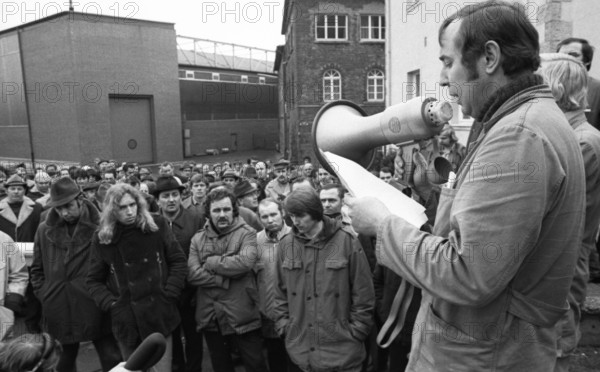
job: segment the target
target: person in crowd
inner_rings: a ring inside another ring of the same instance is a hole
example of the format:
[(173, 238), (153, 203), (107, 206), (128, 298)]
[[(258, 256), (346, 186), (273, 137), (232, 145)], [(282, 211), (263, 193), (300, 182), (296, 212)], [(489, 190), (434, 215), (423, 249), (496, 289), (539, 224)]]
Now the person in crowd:
[(53, 179), (57, 177), (58, 169), (57, 171), (57, 166), (54, 164), (47, 164), (45, 168), (46, 173)]
[(454, 130), (450, 124), (445, 124), (438, 138), (439, 150), (440, 155), (450, 162), (452, 169), (452, 171), (456, 173), (466, 155), (466, 149), (464, 145), (460, 144)]
[[(204, 215), (198, 214), (194, 208), (184, 209), (181, 200), (181, 194), (184, 188), (173, 176), (160, 176), (157, 181), (157, 186), (154, 194), (158, 202), (160, 214), (166, 221), (188, 260), (191, 241), (196, 232), (203, 227), (205, 222)], [(178, 305), (181, 321), (181, 325), (173, 332), (173, 364), (178, 371), (201, 371), (203, 354), (202, 333), (197, 331), (195, 319), (195, 288), (187, 283), (182, 292)], [(185, 350), (182, 342), (182, 336), (185, 336)]]
[[(52, 179), (46, 172), (40, 171), (35, 175), (34, 179), (35, 185), (32, 189), (27, 192), (27, 196), (34, 201), (36, 201), (45, 196), (48, 195), (51, 181)], [(44, 206), (44, 204), (41, 205)]]
[(100, 226), (92, 241), (89, 273), (86, 282), (91, 295), (102, 311), (110, 311), (113, 334), (117, 340), (123, 358), (127, 359), (147, 336), (158, 331), (167, 339), (167, 346), (164, 355), (154, 368), (157, 371), (171, 372), (172, 354), (172, 333), (181, 322), (177, 306), (181, 292), (184, 287), (187, 270), (185, 256), (163, 216), (152, 216), (148, 210), (145, 199), (137, 189), (125, 183), (121, 183), (113, 186), (108, 190), (100, 220)]
[(189, 180), (192, 176), (192, 171), (194, 168), (193, 164), (189, 162), (186, 162), (182, 164), (180, 168), (180, 173)]
[(258, 256), (256, 267), (260, 311), (262, 316), (262, 334), (266, 344), (268, 362), (270, 371), (287, 371), (289, 363), (284, 341), (280, 338), (275, 329), (273, 310), (275, 290), (277, 263), (278, 254), (281, 249), (280, 242), (292, 229), (284, 223), (282, 205), (270, 197), (260, 202), (258, 209), (258, 214), (264, 229), (257, 234)]
[(589, 277), (589, 260), (590, 254), (595, 248), (596, 233), (600, 222), (600, 132), (588, 123), (585, 114), (588, 77), (586, 68), (578, 59), (565, 54), (542, 54), (542, 60), (541, 73), (549, 86), (558, 105), (565, 114), (579, 141), (584, 162), (585, 173), (586, 197), (585, 220), (583, 238), (579, 248), (579, 255), (575, 273), (568, 298), (570, 307), (569, 311), (557, 325), (557, 330), (559, 338), (555, 371), (568, 371), (570, 360), (580, 338), (579, 326), (582, 307), (586, 297), (587, 282)]
[(299, 176), (301, 177), (296, 177), (291, 183), (291, 187), (292, 191), (296, 189), (301, 187), (305, 187), (310, 189), (315, 190), (315, 186), (311, 178), (303, 177), (305, 176)]
[(13, 239), (6, 233), (0, 231), (0, 245), (1, 249), (0, 254), (3, 265), (0, 266), (0, 321), (2, 326), (0, 329), (0, 341), (4, 341), (13, 335), (13, 327), (15, 323), (15, 317), (22, 314), (26, 291), (29, 281), (29, 276), (26, 261), (23, 252), (22, 245), (14, 243)]
[(114, 169), (106, 169), (102, 174), (102, 180), (111, 184), (116, 184), (117, 177), (116, 174), (116, 170)]
[[(413, 198), (425, 201), (426, 207), (438, 207), (432, 234), (428, 233), (389, 212), (385, 204), (374, 198), (346, 199), (356, 232), (377, 237), (377, 260), (423, 290), (408, 367), (409, 371), (436, 370), (552, 371), (556, 361), (556, 324), (569, 309), (567, 299), (582, 238), (585, 204), (585, 178), (580, 146), (572, 129), (540, 76), (534, 74), (540, 63), (538, 33), (529, 20), (522, 4), (501, 1), (486, 1), (465, 6), (444, 20), (439, 31), (440, 58), (442, 62), (441, 83), (458, 102), (464, 114), (475, 118), (471, 135), (476, 140), (469, 145), (469, 166), (462, 167), (452, 188), (440, 189), (428, 182), (426, 160), (418, 151), (413, 155), (414, 172), (407, 176), (413, 187)], [(494, 164), (499, 170), (491, 182), (486, 164)]]
[(174, 176), (174, 167), (172, 163), (170, 162), (162, 162), (159, 168), (158, 174), (159, 172), (159, 176)]
[(67, 177), (72, 178), (70, 173), (69, 168), (65, 167), (64, 167), (60, 169), (59, 174), (60, 178), (62, 178)]
[(325, 169), (326, 168), (320, 167), (317, 172), (317, 188), (320, 189), (326, 185), (326, 184), (331, 183), (331, 178), (329, 172)]
[(71, 372), (76, 370), (76, 360), (81, 342), (92, 341), (97, 352), (103, 371), (108, 371), (122, 360), (117, 344), (107, 325), (109, 321), (107, 315), (102, 312), (94, 302), (86, 287), (85, 281), (89, 268), (90, 243), (99, 224), (99, 212), (89, 201), (84, 198), (77, 184), (69, 178), (61, 178), (51, 186), (51, 196), (48, 206), (50, 210), (45, 220), (38, 229), (35, 237), (33, 262), (31, 268), (31, 281), (36, 297), (41, 301), (44, 330), (60, 341), (64, 349), (57, 367), (57, 372)]
[(203, 332), (210, 355), (212, 366), (215, 372), (235, 372), (229, 345), (236, 344), (247, 372), (262, 372), (268, 370), (262, 352), (261, 319), (256, 297), (257, 293), (255, 277), (253, 270), (257, 259), (256, 232), (239, 217), (237, 200), (229, 188), (219, 187), (209, 192), (206, 199), (206, 213), (208, 219), (203, 229), (193, 237), (190, 250), (188, 280), (190, 284), (198, 287), (196, 294), (196, 319), (198, 330)]
[(341, 219), (341, 214), (343, 203), (344, 196), (346, 191), (341, 185), (337, 184), (330, 184), (325, 186), (320, 190), (319, 195), (320, 199), (323, 206), (324, 214), (331, 218), (337, 219)]
[(0, 349), (0, 371), (7, 372), (55, 372), (62, 353), (62, 346), (60, 342), (47, 333), (33, 334), (27, 333), (6, 342)]
[(126, 163), (121, 167), (123, 168), (124, 176), (127, 177), (136, 177), (137, 173), (136, 172), (136, 168), (135, 164), (131, 163)]
[(100, 160), (98, 164), (98, 169), (101, 173), (108, 169), (110, 165), (109, 161), (107, 160)]
[(314, 173), (314, 169), (313, 165), (309, 162), (302, 165), (302, 176), (306, 177), (307, 178), (311, 178), (312, 180)]
[(244, 180), (235, 185), (234, 190), (234, 194), (240, 206), (247, 208), (256, 213), (258, 209), (258, 198), (259, 192), (255, 187), (251, 185), (250, 181)]
[(281, 249), (278, 259), (273, 312), (277, 333), (284, 338), (288, 353), (297, 370), (323, 370), (360, 371), (366, 355), (364, 342), (370, 332), (373, 321), (374, 292), (370, 269), (366, 257), (360, 244), (353, 234), (339, 222), (324, 215), (321, 201), (314, 190), (300, 188), (295, 190), (285, 199), (284, 206), (293, 223), (293, 231), (284, 236), (280, 243)]
[(288, 176), (289, 162), (286, 160), (281, 160), (274, 165), (274, 173), (276, 178), (272, 180), (266, 185), (265, 190), (266, 196), (273, 198), (276, 200), (281, 201), (291, 192), (291, 187)]
[(139, 171), (139, 177), (142, 182), (144, 177), (150, 177), (153, 181), (151, 170), (150, 172), (149, 168), (143, 167), (141, 167)]
[[(0, 201), (0, 230), (8, 235), (16, 242), (25, 242), (34, 243), (35, 235), (41, 220), (42, 206), (25, 196), (28, 188), (26, 183), (22, 178), (15, 174), (8, 178), (4, 184), (7, 191), (7, 197)], [(40, 304), (33, 293), (33, 289), (30, 283), (28, 284), (22, 311), (20, 315), (24, 317), (27, 331), (33, 333), (40, 333), (39, 323), (41, 314)]]
[(149, 188), (147, 183), (142, 182), (139, 187), (139, 191), (144, 194), (150, 194)]
[(97, 209), (101, 212), (103, 209), (103, 204), (106, 194), (108, 190), (112, 185), (111, 183), (102, 181), (104, 182), (100, 182), (95, 194), (95, 198), (92, 202)]
[(193, 175), (190, 181), (191, 195), (187, 198), (182, 201), (182, 206), (186, 209), (193, 208), (200, 216), (205, 217), (205, 208), (204, 203), (210, 182), (208, 179), (199, 174)]
[(100, 182), (89, 182), (84, 185), (81, 188), (82, 193), (85, 199), (92, 203), (95, 201), (97, 191), (100, 185)]
[(89, 179), (88, 172), (82, 168), (78, 168), (74, 173), (75, 173), (75, 177), (74, 179), (76, 182), (80, 187), (87, 183), (88, 183)]
[(238, 182), (239, 181), (239, 177), (236, 172), (232, 169), (226, 169), (221, 176), (221, 181), (226, 185), (233, 189)]
[[(580, 38), (568, 38), (561, 41), (557, 47), (557, 52), (568, 54), (582, 62), (589, 73), (592, 64), (594, 53), (594, 48), (589, 44), (588, 40)], [(587, 100), (589, 109), (585, 113), (587, 118), (587, 122), (596, 128), (600, 130), (600, 80), (593, 77), (588, 74), (588, 87)]]

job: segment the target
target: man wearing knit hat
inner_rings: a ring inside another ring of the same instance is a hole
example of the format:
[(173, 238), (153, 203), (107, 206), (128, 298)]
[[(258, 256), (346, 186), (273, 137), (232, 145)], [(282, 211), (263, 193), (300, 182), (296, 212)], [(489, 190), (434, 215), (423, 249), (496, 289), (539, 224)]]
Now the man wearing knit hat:
[(63, 349), (57, 368), (58, 371), (71, 371), (75, 369), (80, 342), (93, 341), (104, 371), (109, 370), (122, 360), (116, 341), (107, 325), (105, 316), (95, 303), (87, 289), (85, 279), (89, 270), (89, 247), (100, 220), (99, 212), (81, 193), (79, 186), (71, 178), (61, 178), (52, 185), (50, 193), (49, 212), (45, 221), (41, 224), (35, 237), (34, 258), (31, 268), (31, 282), (35, 293), (42, 303), (45, 330), (61, 342)]
[[(49, 193), (49, 190), (51, 181), (51, 177), (46, 173), (42, 171), (39, 171), (34, 178), (35, 185), (27, 194), (28, 197), (36, 202)], [(43, 206), (46, 204), (43, 201), (42, 205)]]

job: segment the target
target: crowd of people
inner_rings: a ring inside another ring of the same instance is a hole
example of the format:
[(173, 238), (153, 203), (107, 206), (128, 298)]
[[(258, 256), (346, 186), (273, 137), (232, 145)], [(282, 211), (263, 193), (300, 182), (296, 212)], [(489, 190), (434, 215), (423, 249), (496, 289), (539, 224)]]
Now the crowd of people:
[[(1, 172), (4, 187), (0, 202), (0, 237), (4, 265), (0, 267), (1, 371), (75, 372), (80, 343), (92, 341), (104, 371), (126, 371), (124, 364), (146, 337), (157, 332), (166, 337), (166, 350), (153, 370), (201, 372), (205, 342), (214, 372), (233, 372), (238, 362), (249, 372), (314, 371), (566, 371), (579, 338), (579, 324), (600, 218), (600, 133), (585, 117), (589, 66), (571, 51), (540, 55), (538, 36), (521, 6), (504, 2), (488, 1), (467, 6), (445, 20), (440, 29), (442, 83), (475, 121), (466, 147), (461, 145), (448, 124), (438, 137), (385, 159), (372, 171), (381, 179), (425, 206), (428, 222), (419, 228), (390, 213), (384, 202), (373, 197), (353, 198), (334, 175), (306, 160), (298, 167), (283, 159), (272, 164), (251, 159), (244, 163), (160, 165), (157, 172), (142, 166), (97, 159), (93, 165), (60, 169), (52, 163), (28, 176), (24, 164)], [(440, 155), (449, 161), (455, 182), (444, 185), (433, 184), (427, 174), (431, 160)], [(25, 242), (33, 243), (33, 260), (28, 266), (22, 247)], [(460, 91), (461, 84), (469, 84), (475, 91)], [(22, 320), (24, 329), (14, 328), (15, 318)], [(495, 22), (489, 22), (488, 10), (494, 12)]]

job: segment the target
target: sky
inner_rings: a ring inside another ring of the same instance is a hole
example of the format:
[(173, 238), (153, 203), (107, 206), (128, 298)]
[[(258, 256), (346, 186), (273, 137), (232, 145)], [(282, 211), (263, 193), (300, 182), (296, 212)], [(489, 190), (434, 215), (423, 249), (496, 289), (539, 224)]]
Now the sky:
[[(174, 23), (177, 35), (193, 37), (266, 49), (274, 51), (277, 45), (285, 44), (285, 39), (281, 32), (284, 0), (218, 0), (214, 1), (186, 0), (156, 1), (158, 0), (72, 0), (75, 11), (91, 15), (104, 15)], [(69, 0), (48, 1), (44, 0), (0, 0), (1, 5), (0, 10), (1, 21), (0, 30), (11, 28), (68, 10)]]

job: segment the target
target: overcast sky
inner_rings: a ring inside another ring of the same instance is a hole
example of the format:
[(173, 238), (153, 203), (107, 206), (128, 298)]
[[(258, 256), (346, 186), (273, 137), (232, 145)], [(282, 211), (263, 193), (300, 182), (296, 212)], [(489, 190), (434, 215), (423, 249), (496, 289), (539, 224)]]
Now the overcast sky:
[[(268, 49), (274, 51), (277, 45), (284, 44), (285, 40), (281, 32), (282, 17), (284, 0), (259, 0), (255, 1), (235, 0), (202, 1), (196, 0), (173, 0), (169, 1), (141, 0), (132, 1), (126, 0), (73, 0), (74, 10), (92, 15), (98, 14), (175, 23), (175, 28), (178, 35), (195, 37)], [(6, 29), (46, 17), (68, 9), (68, 0), (45, 1), (23, 0), (6, 1), (0, 0), (1, 4), (0, 14), (2, 18), (0, 30)]]

